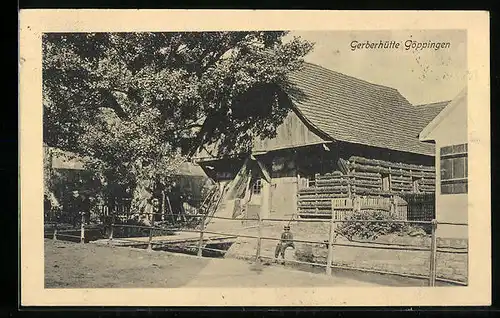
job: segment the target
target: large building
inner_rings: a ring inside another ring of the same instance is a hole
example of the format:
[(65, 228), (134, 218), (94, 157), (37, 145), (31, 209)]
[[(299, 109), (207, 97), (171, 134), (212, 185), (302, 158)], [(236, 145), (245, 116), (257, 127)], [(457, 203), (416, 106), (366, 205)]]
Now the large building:
[[(468, 148), (467, 119), (467, 89), (463, 89), (420, 133), (420, 141), (435, 143), (435, 161), (436, 171), (441, 172), (436, 174), (436, 218), (438, 222), (457, 223), (467, 223), (468, 217)], [(440, 224), (437, 229), (437, 236), (445, 238), (467, 238), (467, 226)]]
[(447, 105), (448, 101), (426, 105), (413, 105), (395, 89), (375, 84), (330, 70), (313, 64), (305, 63), (302, 69), (290, 75), (290, 80), (300, 92), (300, 98), (290, 97), (287, 102), (290, 110), (285, 120), (277, 129), (277, 137), (270, 139), (255, 139), (249, 161), (245, 161), (249, 154), (222, 159), (203, 148), (197, 155), (196, 161), (212, 179), (225, 185), (236, 177), (244, 162), (250, 163), (247, 170), (251, 172), (249, 207), (246, 212), (261, 211), (263, 217), (289, 217), (299, 210), (299, 193), (319, 176), (337, 172), (343, 175), (358, 176), (358, 180), (346, 181), (348, 186), (329, 187), (332, 191), (327, 197), (357, 193), (367, 193), (387, 194), (395, 192), (417, 192), (421, 189), (434, 193), (434, 145), (419, 141), (419, 133)]

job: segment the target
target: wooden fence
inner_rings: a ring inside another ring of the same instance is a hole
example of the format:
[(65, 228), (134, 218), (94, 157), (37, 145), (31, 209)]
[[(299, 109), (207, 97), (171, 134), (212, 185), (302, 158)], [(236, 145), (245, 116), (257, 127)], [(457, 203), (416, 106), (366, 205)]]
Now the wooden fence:
[(435, 193), (427, 193), (425, 194), (407, 194), (402, 196), (407, 203), (408, 209), (408, 219), (411, 220), (423, 221), (427, 221), (431, 220), (435, 218)]
[[(332, 208), (336, 210), (336, 215), (339, 215), (339, 219), (344, 219), (354, 212), (359, 212), (365, 210), (377, 210), (392, 214), (398, 219), (405, 220), (408, 218), (408, 205), (405, 200), (397, 196), (391, 198), (385, 197), (363, 197), (357, 196), (351, 197), (331, 198), (327, 199), (310, 201), (313, 208), (309, 209), (299, 209), (298, 214), (301, 217), (322, 216), (329, 219), (332, 212)], [(307, 206), (304, 203), (302, 207)]]
[[(199, 233), (198, 243), (194, 246), (197, 250), (197, 255), (201, 257), (204, 250), (222, 253), (226, 253), (228, 250), (215, 249), (204, 246), (204, 234), (222, 235), (228, 237), (235, 237), (256, 239), (257, 243), (257, 247), (255, 253), (252, 257), (257, 263), (269, 257), (261, 255), (262, 240), (280, 241), (280, 237), (267, 237), (262, 235), (263, 221), (270, 222), (327, 222), (330, 224), (328, 236), (328, 255), (326, 264), (294, 260), (288, 260), (285, 262), (325, 267), (326, 275), (331, 275), (332, 268), (351, 269), (358, 269), (333, 264), (334, 255), (333, 254), (333, 246), (342, 246), (356, 248), (356, 246), (336, 242), (335, 238), (338, 233), (337, 228), (338, 225), (345, 222), (380, 223), (398, 223), (427, 225), (431, 227), (431, 243), (430, 248), (423, 247), (401, 246), (375, 246), (369, 248), (414, 251), (429, 251), (430, 266), (428, 276), (422, 276), (411, 274), (406, 274), (385, 272), (378, 270), (373, 270), (359, 269), (365, 271), (387, 274), (393, 274), (410, 278), (427, 279), (429, 286), (435, 286), (437, 280), (460, 285), (464, 285), (464, 283), (441, 278), (437, 279), (436, 269), (437, 253), (450, 253), (465, 254), (469, 252), (458, 250), (454, 251), (438, 249), (437, 244), (436, 230), (439, 224), (453, 225), (458, 226), (467, 226), (467, 224), (459, 223), (437, 222), (436, 220), (428, 221), (412, 221), (404, 219), (396, 220), (352, 220), (346, 219), (342, 212), (353, 202), (345, 199), (331, 200), (331, 217), (329, 220), (319, 219), (294, 219), (290, 220), (276, 219), (260, 219), (258, 223), (258, 235), (250, 235), (207, 230), (205, 225), (208, 215), (197, 215), (193, 217), (203, 218), (199, 223), (199, 227), (195, 229), (176, 229), (177, 231)], [(153, 231), (164, 231), (169, 229), (156, 226), (145, 226), (111, 223), (108, 239), (108, 244), (113, 246), (114, 233), (114, 229), (118, 227), (139, 228), (148, 231), (148, 240), (138, 245), (146, 245), (148, 250), (151, 250), (154, 243)], [(82, 244), (85, 243), (85, 219), (82, 215), (82, 223), (80, 233), (80, 240)], [(212, 215), (211, 218), (216, 219), (231, 220), (236, 222), (247, 221), (251, 219), (240, 218), (236, 219)], [(323, 245), (326, 241), (302, 240), (294, 239), (293, 241), (299, 243), (319, 244)], [(56, 226), (52, 239), (56, 240), (59, 235), (64, 236), (64, 233), (59, 233)], [(367, 200), (361, 201), (355, 204), (380, 204), (377, 202)]]

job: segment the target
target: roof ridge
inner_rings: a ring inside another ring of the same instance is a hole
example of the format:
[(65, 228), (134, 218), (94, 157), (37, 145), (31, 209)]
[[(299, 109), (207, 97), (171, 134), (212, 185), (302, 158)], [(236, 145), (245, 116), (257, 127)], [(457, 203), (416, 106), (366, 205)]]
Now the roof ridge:
[(444, 100), (442, 101), (434, 102), (430, 103), (418, 104), (413, 105), (416, 107), (423, 107), (434, 106), (445, 103), (447, 104), (453, 100)]

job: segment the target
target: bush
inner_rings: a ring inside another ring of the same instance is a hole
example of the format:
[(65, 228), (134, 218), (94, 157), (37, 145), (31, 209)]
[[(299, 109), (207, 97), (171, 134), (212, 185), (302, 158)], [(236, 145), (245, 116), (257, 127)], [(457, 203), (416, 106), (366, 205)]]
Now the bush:
[[(404, 223), (392, 222), (391, 221), (397, 220), (396, 216), (388, 212), (376, 210), (363, 210), (365, 211), (355, 212), (348, 217), (346, 222), (339, 224), (337, 228), (338, 233), (350, 240), (356, 237), (373, 240), (380, 236), (396, 232), (400, 232), (404, 231), (406, 227)], [(385, 222), (358, 222), (355, 220), (374, 220), (387, 221)]]
[(315, 259), (312, 245), (310, 244), (297, 244), (297, 248), (295, 254), (298, 261), (309, 262), (311, 263), (315, 261)]
[(404, 234), (411, 237), (424, 237), (428, 235), (428, 234), (425, 228), (421, 225), (416, 225), (412, 226), (409, 226), (403, 234)]

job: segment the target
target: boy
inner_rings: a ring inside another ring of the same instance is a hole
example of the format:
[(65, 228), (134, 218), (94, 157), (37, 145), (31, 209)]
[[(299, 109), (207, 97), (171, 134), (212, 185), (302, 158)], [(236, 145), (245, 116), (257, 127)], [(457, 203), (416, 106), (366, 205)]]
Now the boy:
[(290, 226), (286, 225), (282, 234), (281, 235), (281, 239), (278, 243), (276, 247), (275, 254), (275, 258), (278, 258), (281, 253), (282, 258), (285, 259), (285, 254), (286, 248), (290, 247), (294, 249), (295, 249), (294, 243), (293, 240), (293, 235), (290, 231)]

